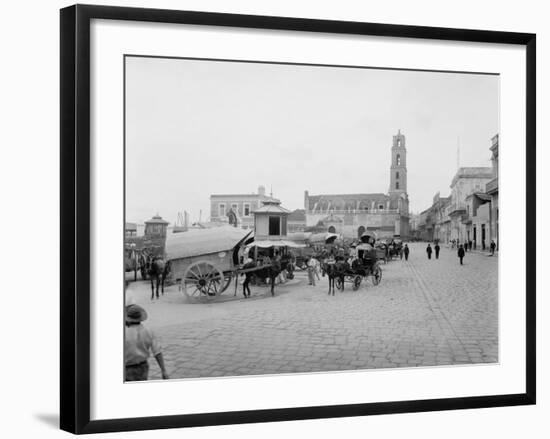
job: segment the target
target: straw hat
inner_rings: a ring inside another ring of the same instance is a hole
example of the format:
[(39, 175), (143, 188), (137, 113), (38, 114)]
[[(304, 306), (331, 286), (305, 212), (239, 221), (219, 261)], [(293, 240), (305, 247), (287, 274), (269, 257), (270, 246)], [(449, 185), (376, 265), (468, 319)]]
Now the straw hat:
[(140, 306), (136, 304), (131, 304), (126, 307), (126, 322), (131, 323), (136, 323), (147, 320), (147, 314), (145, 310)]

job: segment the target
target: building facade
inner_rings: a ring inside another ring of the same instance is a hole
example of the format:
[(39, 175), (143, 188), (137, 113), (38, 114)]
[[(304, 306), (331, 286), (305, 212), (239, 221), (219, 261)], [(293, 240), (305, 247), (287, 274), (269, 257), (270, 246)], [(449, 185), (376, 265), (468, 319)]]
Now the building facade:
[(498, 134), (491, 139), (492, 167), (465, 167), (459, 168), (450, 185), (451, 193), (449, 197), (440, 197), (439, 193), (435, 195), (431, 206), (420, 214), (418, 222), (418, 235), (423, 239), (429, 241), (437, 240), (443, 243), (448, 243), (453, 240), (462, 243), (472, 241), (473, 248), (486, 249), (490, 246), (491, 239), (498, 245)]
[(304, 209), (297, 209), (293, 211), (288, 215), (288, 232), (291, 233), (304, 232), (306, 227), (306, 218)]
[(491, 158), (493, 173), (493, 179), (486, 184), (485, 193), (490, 196), (490, 209), (489, 213), (490, 221), (490, 235), (489, 239), (495, 241), (498, 251), (499, 245), (499, 195), (498, 186), (499, 172), (498, 161), (499, 139), (499, 135), (497, 134), (492, 138), (490, 150), (492, 155)]
[(486, 183), (492, 179), (492, 169), (489, 167), (464, 167), (459, 168), (451, 183), (451, 206), (449, 214), (450, 218), (450, 239), (462, 242), (471, 240), (480, 243), (480, 237), (477, 236), (478, 231), (476, 228), (476, 236), (474, 236), (471, 219), (473, 213), (471, 204), (467, 200), (470, 194), (484, 192)]
[(210, 221), (214, 223), (229, 223), (230, 218), (236, 218), (237, 226), (246, 229), (252, 229), (254, 226), (254, 219), (253, 212), (262, 207), (264, 202), (273, 201), (279, 201), (271, 196), (266, 195), (264, 186), (258, 186), (258, 193), (242, 194), (214, 194), (210, 196)]
[(355, 239), (361, 236), (365, 231), (374, 232), (378, 238), (397, 236), (409, 237), (409, 203), (407, 191), (406, 142), (405, 136), (399, 132), (394, 136), (391, 151), (390, 176), (390, 185), (388, 193), (330, 194), (310, 195), (306, 189), (304, 196), (306, 227), (324, 227), (329, 232), (342, 234), (344, 238)]

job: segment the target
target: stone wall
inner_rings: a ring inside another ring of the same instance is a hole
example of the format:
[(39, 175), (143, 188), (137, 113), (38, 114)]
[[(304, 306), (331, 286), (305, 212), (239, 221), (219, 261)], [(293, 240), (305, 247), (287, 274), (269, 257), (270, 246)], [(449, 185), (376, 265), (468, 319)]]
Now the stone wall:
[(409, 224), (408, 217), (401, 216), (399, 213), (354, 213), (332, 214), (333, 220), (328, 222), (324, 221), (327, 217), (327, 213), (306, 213), (306, 227), (316, 226), (322, 220), (328, 231), (329, 227), (334, 227), (336, 233), (342, 234), (344, 238), (353, 239), (358, 238), (360, 226), (366, 231), (373, 230), (379, 238), (387, 237), (391, 237), (398, 234), (406, 238), (409, 234)]

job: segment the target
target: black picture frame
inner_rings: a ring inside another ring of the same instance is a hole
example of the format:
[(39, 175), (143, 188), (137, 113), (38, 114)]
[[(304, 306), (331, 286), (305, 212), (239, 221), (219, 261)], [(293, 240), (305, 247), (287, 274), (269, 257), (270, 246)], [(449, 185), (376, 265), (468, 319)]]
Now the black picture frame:
[[(73, 433), (90, 433), (279, 421), (352, 416), (535, 404), (536, 398), (536, 203), (536, 34), (352, 22), (185, 11), (82, 5), (75, 5), (60, 10), (60, 103), (61, 223), (61, 265), (60, 311), (61, 319), (60, 428)], [(526, 358), (525, 393), (501, 395), (307, 407), (216, 413), (187, 414), (123, 419), (90, 420), (90, 194), (90, 23), (91, 19), (125, 20), (263, 29), (412, 38), (521, 45), (526, 47), (526, 190), (526, 236), (517, 238), (526, 240)]]

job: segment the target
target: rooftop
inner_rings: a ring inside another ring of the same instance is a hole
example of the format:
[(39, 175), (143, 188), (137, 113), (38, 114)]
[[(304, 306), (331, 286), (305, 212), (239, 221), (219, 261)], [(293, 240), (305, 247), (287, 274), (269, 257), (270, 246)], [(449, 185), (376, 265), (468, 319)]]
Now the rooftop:
[(157, 214), (158, 215), (153, 216), (152, 219), (145, 221), (145, 224), (163, 224), (168, 225), (169, 223), (169, 222), (163, 219), (162, 218), (162, 217)]
[(305, 211), (304, 209), (296, 209), (289, 214), (288, 219), (290, 221), (304, 221), (306, 220)]
[(263, 201), (264, 205), (258, 209), (252, 212), (253, 214), (264, 213), (270, 213), (289, 214), (290, 212), (289, 210), (280, 206), (280, 201), (272, 199), (271, 200), (267, 200)]

